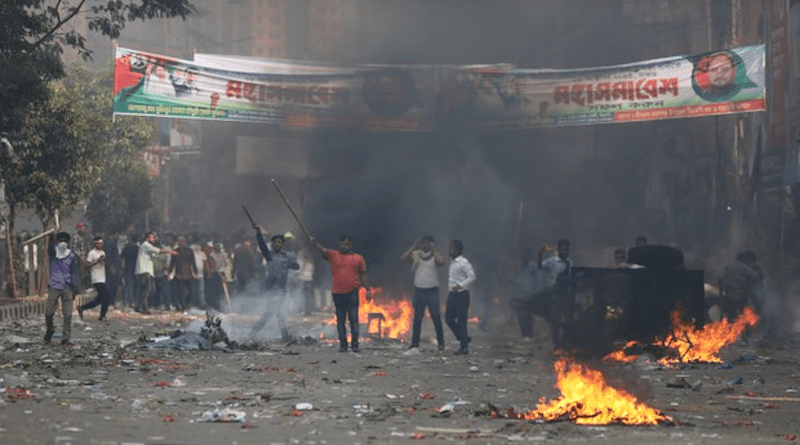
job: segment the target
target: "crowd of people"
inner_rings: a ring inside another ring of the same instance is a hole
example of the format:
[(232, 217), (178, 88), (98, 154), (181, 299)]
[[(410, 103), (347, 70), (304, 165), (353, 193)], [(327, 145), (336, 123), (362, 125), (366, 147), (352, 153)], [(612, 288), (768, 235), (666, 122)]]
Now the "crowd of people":
[[(248, 294), (269, 299), (247, 337), (253, 340), (271, 319), (275, 318), (284, 342), (293, 340), (286, 319), (288, 305), (308, 313), (317, 308), (314, 290), (315, 250), (330, 266), (332, 280), (330, 287), (341, 351), (359, 351), (359, 289), (364, 288), (371, 297), (366, 275), (366, 259), (352, 250), (352, 241), (349, 236), (339, 237), (337, 249), (328, 249), (311, 236), (305, 245), (289, 232), (267, 236), (267, 232), (254, 223), (255, 236), (245, 235), (236, 240), (202, 234), (145, 233), (141, 239), (133, 232), (111, 237), (94, 236), (89, 244), (85, 225), (78, 223), (74, 237), (65, 232), (55, 232), (48, 249), (50, 264), (45, 340), (49, 341), (54, 333), (53, 317), (61, 299), (64, 322), (63, 342), (69, 343), (73, 295), (91, 285), (95, 290), (95, 298), (77, 307), (78, 314), (82, 319), (85, 311), (100, 306), (98, 320), (105, 321), (110, 307), (123, 308), (146, 314), (155, 309), (182, 311), (192, 309), (224, 311), (231, 310), (231, 301)], [(561, 239), (554, 245), (544, 245), (536, 252), (524, 247), (513, 284), (516, 301), (528, 299), (528, 307), (514, 307), (523, 340), (533, 337), (533, 314), (542, 315), (550, 325), (554, 347), (563, 346), (569, 307), (572, 264), (569, 239)], [(439, 350), (445, 349), (440, 298), (439, 269), (447, 264), (446, 256), (438, 250), (432, 236), (425, 234), (400, 255), (400, 261), (411, 263), (414, 290), (412, 304), (414, 311), (410, 349), (419, 349), (421, 325), (427, 311), (433, 323)], [(475, 269), (463, 254), (464, 244), (453, 238), (448, 245), (447, 291), (444, 320), (459, 343), (455, 354), (468, 354), (471, 338), (467, 330), (471, 289), (476, 281)], [(730, 319), (737, 317), (746, 305), (758, 305), (763, 299), (763, 275), (752, 251), (740, 252), (719, 281), (717, 293), (708, 299), (709, 306), (715, 305)], [(647, 260), (647, 256), (631, 254), (648, 243), (640, 236), (631, 250), (615, 249), (612, 268), (642, 268), (634, 259)], [(671, 261), (661, 252), (659, 261)]]
[[(301, 246), (295, 244), (294, 236), (289, 232), (272, 236), (270, 246), (264, 242), (264, 232), (258, 227), (256, 238), (259, 245), (255, 247), (250, 236), (244, 236), (237, 240), (203, 234), (184, 234), (147, 232), (141, 237), (132, 231), (119, 235), (93, 237), (90, 244), (86, 227), (78, 222), (74, 235), (58, 230), (50, 238), (48, 249), (50, 265), (46, 311), (47, 332), (44, 341), (49, 342), (54, 332), (53, 319), (60, 299), (64, 326), (62, 344), (69, 344), (74, 295), (93, 287), (96, 293), (93, 300), (76, 307), (78, 314), (82, 319), (85, 311), (100, 306), (98, 320), (105, 321), (110, 308), (127, 309), (143, 314), (156, 310), (186, 311), (190, 309), (228, 311), (233, 298), (269, 294), (274, 287), (277, 256), (289, 257), (296, 268), (282, 277), (281, 288), (302, 296), (301, 309), (307, 313), (318, 308), (313, 291), (314, 257)], [(279, 314), (279, 323), (285, 321)], [(286, 336), (285, 323), (281, 323)]]
[[(276, 318), (284, 343), (292, 339), (286, 320), (285, 306), (292, 286), (301, 297), (305, 312), (315, 309), (312, 288), (314, 261), (308, 250), (294, 244), (294, 237), (290, 232), (272, 235), (268, 244), (263, 228), (253, 224), (258, 252), (249, 236), (244, 237), (235, 244), (227, 244), (206, 235), (192, 236), (182, 234), (146, 232), (142, 240), (133, 232), (111, 237), (95, 236), (87, 252), (86, 227), (79, 223), (74, 236), (59, 230), (52, 236), (48, 249), (50, 261), (45, 342), (49, 342), (55, 332), (54, 319), (56, 309), (61, 301), (63, 324), (62, 344), (69, 345), (74, 295), (90, 284), (96, 291), (95, 298), (77, 307), (78, 314), (83, 319), (85, 311), (100, 306), (98, 320), (105, 321), (109, 308), (125, 306), (138, 313), (147, 314), (152, 309), (185, 311), (189, 308), (223, 310), (223, 301), (254, 291), (269, 301), (258, 320), (253, 324), (248, 338), (255, 338), (272, 317)], [(338, 239), (337, 249), (326, 248), (311, 236), (308, 242), (330, 266), (332, 279), (331, 288), (341, 352), (359, 352), (359, 289), (365, 289), (367, 301), (371, 299), (371, 288), (367, 280), (365, 258), (353, 251), (351, 237), (344, 235)], [(440, 315), (438, 268), (445, 264), (445, 258), (436, 248), (432, 237), (428, 235), (418, 240), (400, 258), (413, 263), (415, 292), (413, 297), (414, 315), (412, 348), (418, 348), (422, 318), (427, 308), (436, 327), (439, 350), (444, 349), (444, 338)], [(463, 256), (464, 244), (454, 238), (449, 244), (448, 296), (446, 302), (445, 321), (460, 344), (455, 354), (466, 355), (471, 338), (467, 330), (471, 286), (476, 278), (472, 264)], [(349, 321), (350, 336), (346, 335)]]

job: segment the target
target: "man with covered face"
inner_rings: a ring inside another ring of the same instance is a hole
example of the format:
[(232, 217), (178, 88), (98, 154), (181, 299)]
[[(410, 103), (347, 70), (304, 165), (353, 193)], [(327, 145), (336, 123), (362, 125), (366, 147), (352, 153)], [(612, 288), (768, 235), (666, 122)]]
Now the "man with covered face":
[(359, 287), (363, 286), (366, 290), (367, 301), (371, 301), (371, 291), (367, 282), (366, 273), (366, 263), (364, 257), (352, 251), (352, 239), (347, 235), (343, 235), (338, 239), (339, 245), (338, 250), (328, 249), (323, 246), (312, 237), (309, 241), (331, 266), (332, 278), (332, 285), (331, 290), (335, 306), (337, 323), (337, 330), (340, 342), (339, 352), (348, 352), (348, 343), (345, 323), (348, 318), (351, 330), (351, 351), (359, 354), (359, 319), (358, 315), (359, 303)]
[(279, 234), (271, 237), (271, 249), (266, 243), (261, 229), (258, 225), (254, 225), (257, 241), (262, 254), (267, 262), (267, 277), (263, 287), (269, 300), (267, 309), (251, 329), (249, 337), (254, 338), (264, 327), (272, 316), (275, 315), (284, 342), (289, 342), (292, 338), (286, 323), (286, 292), (289, 270), (299, 270), (299, 265), (294, 255), (284, 251), (284, 236)]
[(412, 299), (414, 314), (412, 329), (412, 341), (409, 349), (419, 348), (421, 325), (427, 308), (434, 325), (439, 350), (443, 350), (445, 346), (440, 310), (438, 268), (445, 264), (445, 256), (436, 249), (433, 236), (426, 235), (419, 239), (401, 255), (400, 260), (412, 263), (412, 271), (414, 278), (414, 293)]
[(44, 343), (49, 343), (55, 333), (54, 318), (59, 300), (61, 300), (63, 325), (61, 345), (70, 345), (71, 327), (71, 319), (73, 308), (73, 296), (80, 291), (80, 278), (81, 262), (75, 253), (69, 249), (70, 235), (65, 232), (59, 232), (55, 237), (54, 243), (51, 235), (48, 251), (50, 262), (50, 275), (48, 285), (48, 297), (45, 310), (46, 332), (44, 338)]

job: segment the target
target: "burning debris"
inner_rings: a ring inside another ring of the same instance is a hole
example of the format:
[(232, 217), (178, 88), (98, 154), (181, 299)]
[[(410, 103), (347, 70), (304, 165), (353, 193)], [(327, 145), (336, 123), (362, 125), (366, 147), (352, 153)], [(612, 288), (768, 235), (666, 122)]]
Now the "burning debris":
[(557, 377), (556, 387), (561, 391), (561, 396), (546, 403), (543, 397), (535, 410), (525, 413), (519, 414), (520, 418), (528, 420), (539, 420), (549, 422), (563, 420), (569, 420), (581, 425), (605, 425), (609, 424), (646, 425), (671, 424), (673, 420), (669, 417), (639, 401), (635, 396), (623, 390), (611, 387), (600, 372), (562, 358), (555, 362), (554, 367)]
[[(359, 293), (359, 323), (366, 326), (366, 335), (374, 334), (383, 339), (389, 338), (394, 339), (405, 338), (411, 329), (413, 317), (413, 306), (405, 295), (397, 301), (389, 294), (384, 292), (382, 287), (371, 287), (373, 299), (367, 302), (365, 288), (360, 288)], [(335, 325), (336, 320), (333, 316), (326, 323)]]
[(759, 318), (752, 307), (747, 307), (739, 317), (732, 323), (726, 319), (706, 325), (700, 330), (689, 324), (683, 322), (677, 310), (672, 313), (673, 330), (665, 339), (656, 341), (649, 345), (643, 345), (635, 341), (628, 342), (621, 350), (609, 354), (602, 360), (628, 363), (635, 361), (640, 355), (647, 353), (659, 359), (660, 364), (691, 363), (701, 362), (708, 363), (722, 363), (719, 352), (722, 348), (736, 341), (748, 327), (753, 327), (758, 324)]

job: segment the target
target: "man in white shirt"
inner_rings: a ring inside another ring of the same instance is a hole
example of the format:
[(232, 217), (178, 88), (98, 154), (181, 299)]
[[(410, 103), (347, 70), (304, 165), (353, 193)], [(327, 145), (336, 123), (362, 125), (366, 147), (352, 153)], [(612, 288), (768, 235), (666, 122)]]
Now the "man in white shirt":
[(457, 239), (452, 239), (449, 245), (449, 254), (452, 259), (449, 266), (448, 285), (449, 291), (444, 319), (461, 345), (454, 355), (468, 355), (468, 344), (471, 340), (467, 330), (467, 321), (470, 299), (469, 287), (475, 280), (474, 270), (470, 262), (462, 255), (463, 249), (463, 243)]
[(141, 313), (148, 314), (148, 303), (151, 299), (151, 295), (155, 290), (155, 284), (154, 280), (155, 274), (154, 269), (153, 256), (162, 253), (166, 253), (175, 254), (171, 249), (161, 249), (155, 246), (156, 242), (156, 236), (154, 232), (148, 232), (145, 237), (145, 241), (140, 244), (139, 247), (135, 272), (138, 278), (139, 286), (139, 298), (134, 310)]
[(437, 337), (438, 349), (443, 350), (445, 346), (440, 311), (438, 268), (445, 264), (444, 256), (435, 248), (434, 239), (431, 235), (426, 235), (419, 239), (400, 256), (401, 261), (412, 263), (412, 272), (414, 276), (414, 291), (412, 302), (414, 310), (411, 349), (419, 347), (421, 326), (426, 307), (433, 322)]
[(99, 321), (106, 321), (106, 316), (109, 305), (109, 301), (106, 286), (106, 264), (107, 258), (104, 249), (104, 242), (102, 236), (95, 236), (93, 243), (93, 247), (87, 255), (85, 265), (90, 271), (91, 282), (95, 289), (97, 294), (93, 300), (83, 305), (78, 306), (77, 311), (82, 320), (84, 310), (92, 308), (101, 305)]

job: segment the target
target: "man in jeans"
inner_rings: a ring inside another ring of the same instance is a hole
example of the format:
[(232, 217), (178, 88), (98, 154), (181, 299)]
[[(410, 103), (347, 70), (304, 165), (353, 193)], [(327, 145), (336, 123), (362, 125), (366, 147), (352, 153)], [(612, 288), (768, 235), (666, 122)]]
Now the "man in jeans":
[(371, 291), (367, 283), (366, 272), (366, 264), (362, 255), (352, 252), (352, 241), (349, 236), (345, 235), (339, 238), (339, 249), (335, 250), (325, 248), (313, 238), (310, 238), (310, 242), (331, 265), (332, 279), (332, 285), (331, 289), (336, 312), (337, 328), (340, 344), (339, 352), (348, 352), (348, 342), (346, 333), (345, 318), (349, 319), (351, 331), (351, 346), (354, 353), (360, 352), (358, 339), (359, 335), (359, 322), (358, 318), (359, 298), (358, 291), (360, 286), (365, 287), (367, 301), (371, 301)]
[(431, 235), (425, 235), (421, 239), (417, 239), (413, 245), (400, 256), (401, 261), (412, 263), (412, 271), (414, 278), (414, 292), (412, 300), (414, 311), (412, 338), (410, 349), (419, 348), (421, 325), (427, 307), (435, 328), (439, 350), (443, 350), (445, 346), (440, 311), (438, 268), (445, 264), (445, 257), (435, 248), (434, 239)]
[(48, 248), (48, 252), (50, 260), (50, 276), (48, 286), (48, 297), (45, 310), (46, 332), (44, 338), (44, 343), (49, 343), (55, 331), (54, 324), (54, 317), (59, 299), (61, 299), (63, 324), (61, 345), (70, 345), (71, 325), (71, 319), (73, 308), (73, 295), (79, 292), (81, 261), (74, 252), (69, 249), (70, 235), (65, 232), (59, 232), (55, 238), (55, 244), (51, 241)]

